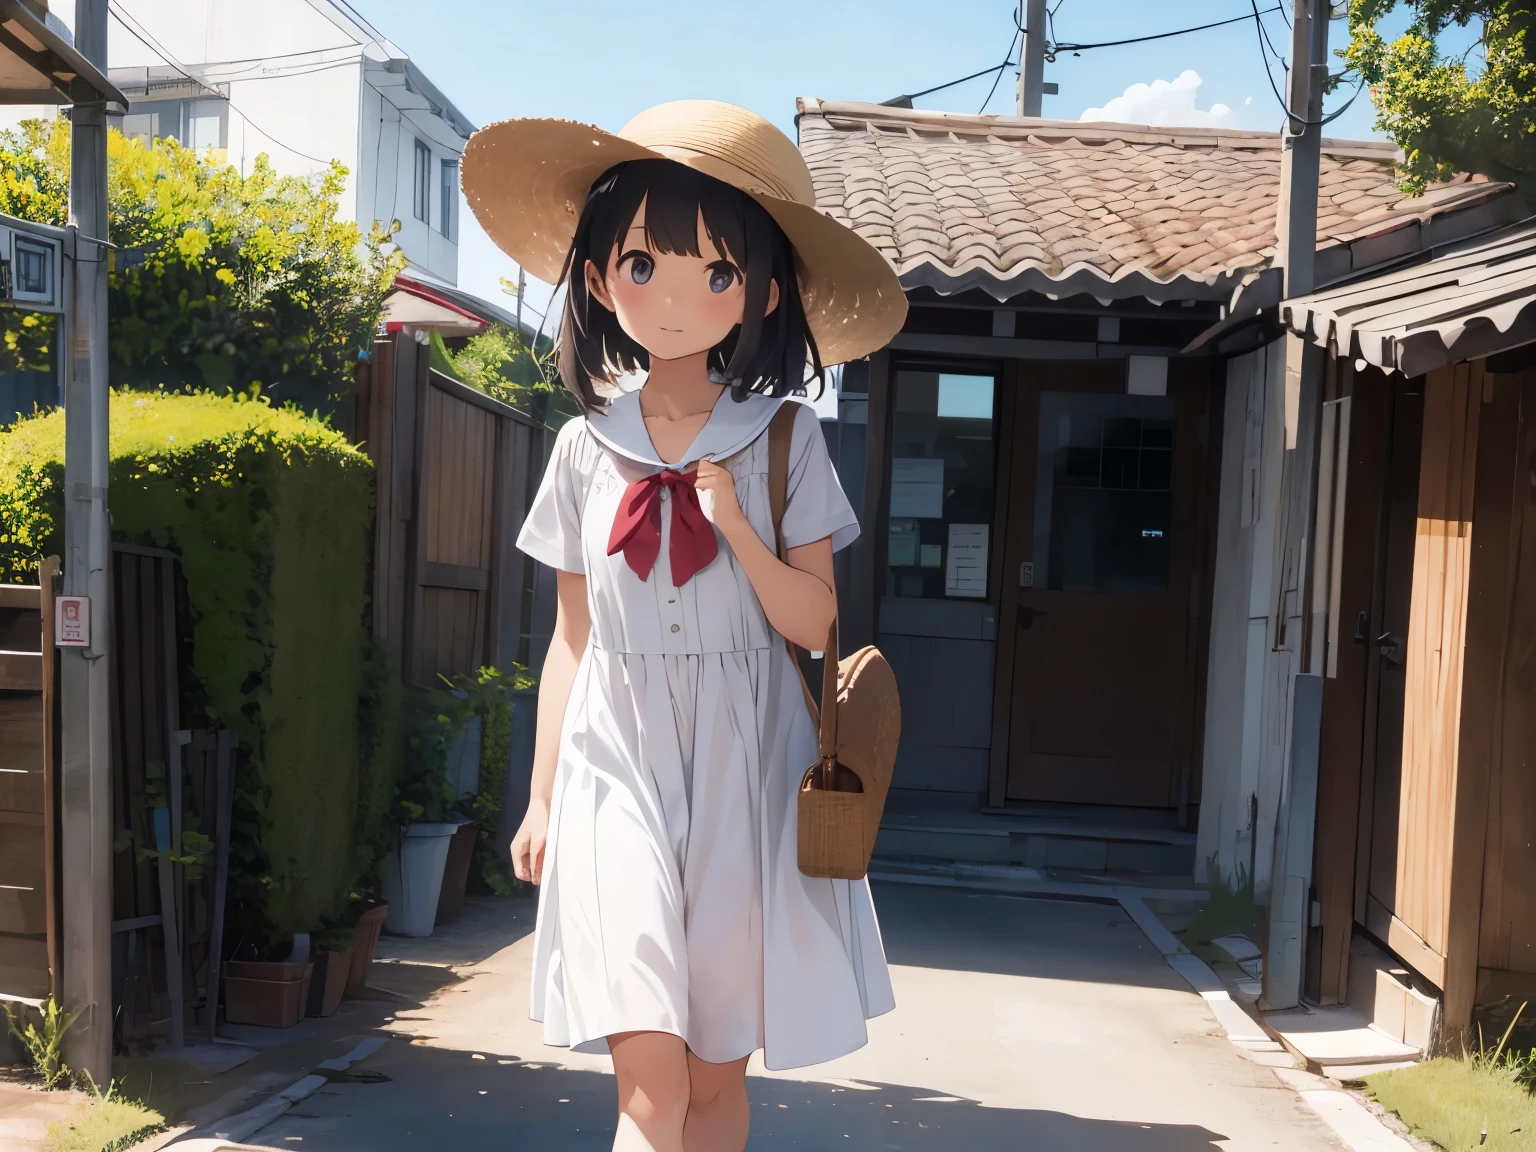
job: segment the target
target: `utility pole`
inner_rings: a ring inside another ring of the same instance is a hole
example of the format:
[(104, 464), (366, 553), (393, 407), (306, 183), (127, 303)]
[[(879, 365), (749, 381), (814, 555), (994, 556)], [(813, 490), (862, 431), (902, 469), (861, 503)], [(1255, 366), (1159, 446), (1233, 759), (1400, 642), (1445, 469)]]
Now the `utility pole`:
[[(60, 649), (61, 705), (61, 881), (63, 906), (62, 1007), (80, 1015), (64, 1040), (65, 1063), (103, 1085), (110, 1083), (112, 1046), (111, 945), (112, 854), (108, 652), (112, 625), (109, 610), (110, 543), (106, 499), (108, 478), (107, 251), (106, 103), (73, 104), (71, 117), (70, 227), (75, 250), (65, 383), (65, 514), (63, 570), (64, 594), (90, 597), (90, 646)], [(108, 0), (76, 0), (75, 46), (104, 75), (108, 64)]]
[[(1306, 337), (1289, 332), (1283, 339), (1285, 448), (1281, 484), (1281, 522), (1286, 526), (1274, 552), (1272, 588), (1288, 590), (1274, 602), (1287, 647), (1298, 653), (1288, 688), (1289, 748), (1276, 823), (1267, 938), (1263, 970), (1263, 999), (1271, 1008), (1286, 1009), (1301, 1003), (1312, 902), (1312, 861), (1315, 826), (1322, 694), (1321, 652), (1311, 652), (1311, 666), (1301, 664), (1301, 638), (1317, 588), (1312, 584), (1315, 565), (1306, 558), (1316, 548), (1318, 443), (1323, 403), (1323, 349)], [(1314, 289), (1323, 93), (1326, 81), (1331, 0), (1294, 0), (1292, 52), (1277, 220), (1277, 259), (1282, 266), (1284, 298), (1302, 296)]]
[(1044, 72), (1047, 32), (1047, 0), (1021, 0), (1019, 11), (1021, 29), (1020, 72), (1017, 100), (1017, 112), (1018, 116), (1039, 117), (1042, 113), (1042, 97), (1045, 91)]
[(1312, 291), (1314, 284), (1323, 92), (1328, 73), (1329, 0), (1294, 0), (1293, 33), (1288, 96), (1288, 119), (1282, 159), (1279, 252), (1284, 271), (1284, 297), (1289, 298)]

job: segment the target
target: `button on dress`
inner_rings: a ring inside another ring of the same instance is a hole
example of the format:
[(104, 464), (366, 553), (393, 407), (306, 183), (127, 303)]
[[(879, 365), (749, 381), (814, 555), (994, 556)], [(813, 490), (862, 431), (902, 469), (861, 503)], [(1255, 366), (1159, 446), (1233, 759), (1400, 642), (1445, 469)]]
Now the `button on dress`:
[[(654, 1030), (679, 1035), (703, 1061), (726, 1064), (762, 1049), (768, 1069), (795, 1068), (833, 1059), (867, 1043), (865, 1020), (895, 1007), (868, 883), (805, 877), (796, 866), (796, 795), (800, 778), (817, 757), (816, 737), (793, 664), (723, 536), (715, 559), (679, 588), (673, 585), (669, 557), (672, 505), (662, 503), (662, 548), (645, 580), (607, 547), (620, 499), (629, 483), (661, 470), (633, 391), (563, 428), (517, 544), (526, 554), (557, 569), (586, 575), (592, 626), (564, 717), (538, 912), (530, 1015), (543, 1023), (546, 1044), (606, 1053), (608, 1034)], [(753, 394), (739, 404), (724, 394), (679, 467), (690, 468), (704, 454), (731, 468), (739, 503), (758, 535), (773, 548), (766, 427), (781, 401)], [(814, 412), (802, 404), (794, 425), (783, 532), (789, 548), (828, 538), (838, 550), (858, 536), (857, 520), (837, 480)]]

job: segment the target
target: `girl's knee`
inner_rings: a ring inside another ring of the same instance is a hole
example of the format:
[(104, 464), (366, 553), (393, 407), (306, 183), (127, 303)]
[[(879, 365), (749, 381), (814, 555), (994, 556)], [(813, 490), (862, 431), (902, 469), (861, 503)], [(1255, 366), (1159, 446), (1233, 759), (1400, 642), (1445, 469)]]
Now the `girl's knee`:
[(745, 1061), (722, 1065), (711, 1065), (692, 1057), (689, 1061), (689, 1104), (691, 1109), (696, 1111), (724, 1104), (735, 1103), (745, 1098)]
[(689, 1106), (689, 1075), (681, 1040), (659, 1034), (644, 1034), (619, 1042), (611, 1042), (618, 1090), (619, 1110), (636, 1121), (642, 1129), (680, 1130)]

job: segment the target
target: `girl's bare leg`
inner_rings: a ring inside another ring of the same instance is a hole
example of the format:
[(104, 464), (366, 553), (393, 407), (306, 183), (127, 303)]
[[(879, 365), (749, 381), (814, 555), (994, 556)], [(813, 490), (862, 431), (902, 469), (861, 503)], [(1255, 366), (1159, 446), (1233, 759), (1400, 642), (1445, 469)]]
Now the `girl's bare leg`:
[(683, 1133), (689, 1107), (689, 1072), (684, 1041), (675, 1035), (655, 1032), (632, 1032), (608, 1036), (617, 1082), (619, 1117), (613, 1152), (684, 1152)]
[(689, 1099), (682, 1145), (684, 1152), (744, 1152), (748, 1136), (750, 1109), (745, 1087), (746, 1058), (726, 1064), (711, 1064), (700, 1059), (691, 1052), (686, 1053), (689, 1078)]

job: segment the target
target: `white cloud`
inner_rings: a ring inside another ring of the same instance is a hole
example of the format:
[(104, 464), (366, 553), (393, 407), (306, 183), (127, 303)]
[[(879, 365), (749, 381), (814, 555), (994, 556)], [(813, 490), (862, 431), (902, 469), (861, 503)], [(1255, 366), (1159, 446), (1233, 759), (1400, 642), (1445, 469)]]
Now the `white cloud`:
[(1080, 121), (1107, 121), (1154, 126), (1231, 126), (1234, 122), (1232, 110), (1223, 104), (1214, 104), (1207, 110), (1197, 109), (1194, 97), (1203, 80), (1195, 70), (1185, 70), (1172, 81), (1154, 80), (1150, 85), (1142, 83), (1133, 84), (1120, 96), (1108, 101), (1104, 107), (1086, 109), (1080, 117)]

